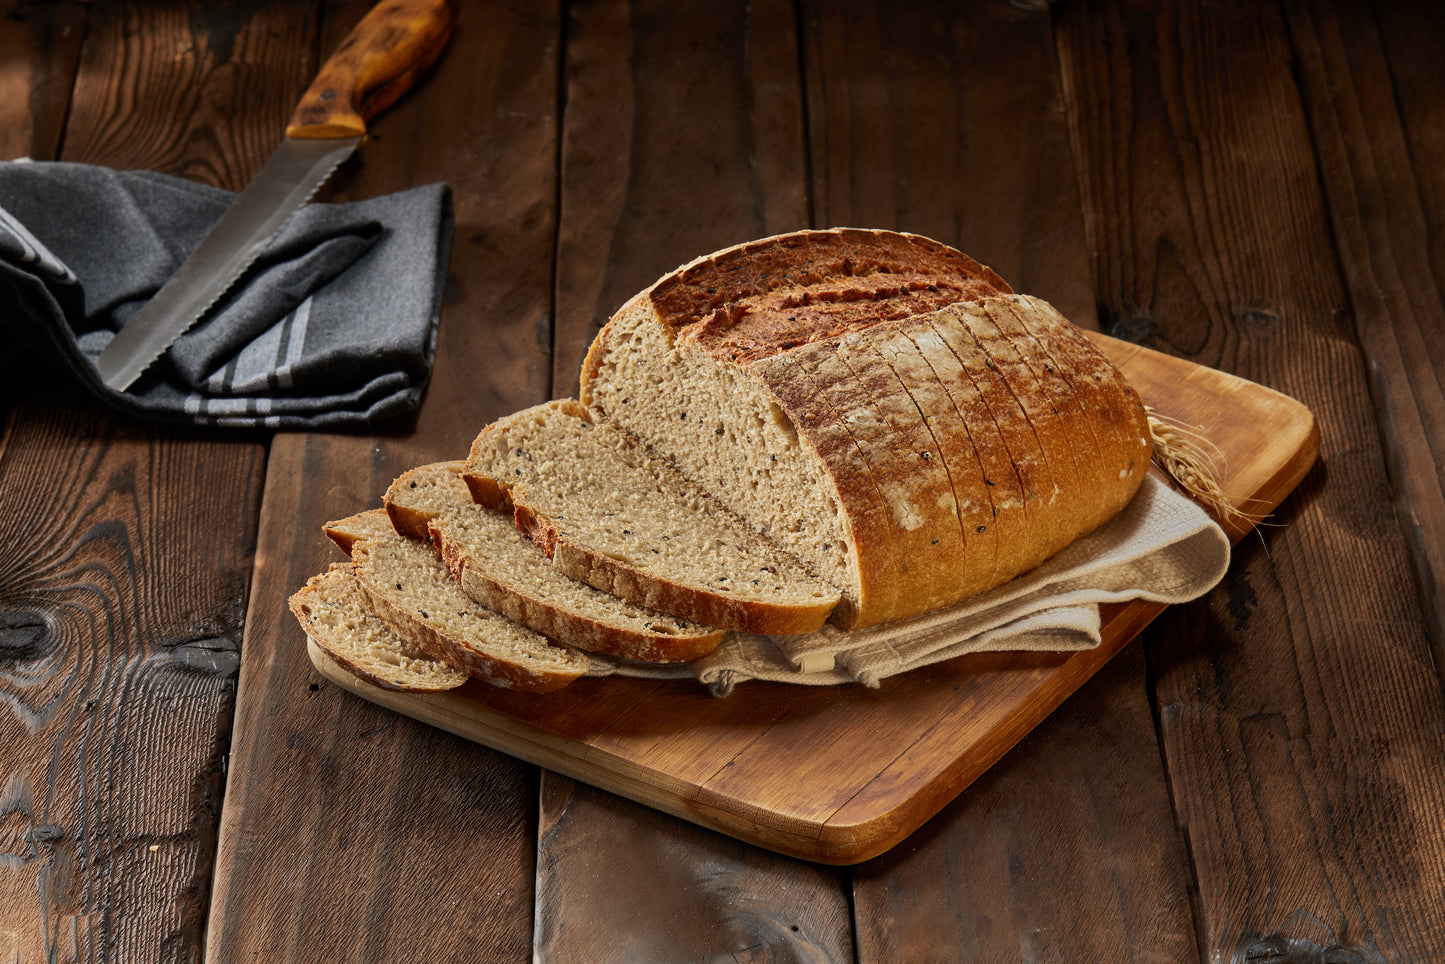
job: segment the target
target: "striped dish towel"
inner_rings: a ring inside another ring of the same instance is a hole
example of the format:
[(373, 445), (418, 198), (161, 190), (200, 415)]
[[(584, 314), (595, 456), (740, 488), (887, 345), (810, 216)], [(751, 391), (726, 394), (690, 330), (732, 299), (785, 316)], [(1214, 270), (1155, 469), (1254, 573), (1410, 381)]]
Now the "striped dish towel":
[[(59, 363), (97, 396), (119, 410), (144, 418), (243, 428), (295, 429), (357, 427), (415, 409), (431, 371), (452, 230), (451, 192), (439, 183), (349, 204), (313, 204), (302, 208), (230, 291), (125, 393), (114, 392), (99, 380), (94, 361), (118, 329), (160, 288), (226, 209), (235, 195), (169, 176), (66, 163), (0, 162), (0, 330), (7, 343)], [(25, 356), (11, 348), (11, 364)]]

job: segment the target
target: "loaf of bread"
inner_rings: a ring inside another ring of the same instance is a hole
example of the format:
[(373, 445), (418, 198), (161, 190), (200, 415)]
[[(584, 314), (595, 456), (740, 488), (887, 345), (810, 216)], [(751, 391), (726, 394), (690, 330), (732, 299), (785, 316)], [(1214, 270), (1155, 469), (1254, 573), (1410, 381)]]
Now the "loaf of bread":
[[(588, 658), (569, 646), (647, 662), (693, 660), (714, 648), (727, 629), (777, 635), (812, 631), (827, 621), (846, 631), (907, 618), (954, 604), (1022, 574), (1120, 512), (1141, 485), (1153, 453), (1148, 417), (1136, 392), (1098, 349), (1046, 302), (1015, 293), (997, 274), (949, 247), (916, 235), (836, 228), (783, 235), (719, 251), (673, 271), (624, 305), (598, 333), (583, 364), (579, 397), (526, 408), (481, 429), (465, 461), (421, 466), (394, 482), (381, 509), (329, 524), (326, 533), (353, 556), (347, 575), (319, 577), (295, 599), (332, 595), (400, 655), (383, 657), (406, 667), (422, 654), (495, 684), (544, 691), (585, 672)], [(418, 686), (452, 685), (443, 671), (417, 662)]]
[(1016, 295), (998, 275), (951, 248), (918, 236), (880, 231), (837, 229), (783, 235), (726, 249), (673, 271), (623, 306), (595, 338), (581, 372), (580, 400), (592, 414), (631, 435), (842, 593), (831, 621), (845, 630), (901, 619), (955, 603), (1024, 572), (1116, 514), (1134, 496), (1151, 459), (1150, 431), (1139, 396), (1084, 335), (1039, 299)]

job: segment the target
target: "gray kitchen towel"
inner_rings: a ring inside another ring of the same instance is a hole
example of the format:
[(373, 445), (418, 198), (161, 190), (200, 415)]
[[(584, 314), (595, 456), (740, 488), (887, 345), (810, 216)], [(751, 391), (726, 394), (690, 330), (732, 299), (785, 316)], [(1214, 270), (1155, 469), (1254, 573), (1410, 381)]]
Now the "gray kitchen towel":
[(89, 165), (42, 162), (0, 162), (0, 331), (6, 363), (22, 363), (22, 350), (40, 352), (63, 363), (95, 395), (128, 414), (154, 419), (234, 427), (284, 429), (356, 427), (409, 411), (418, 405), (432, 366), (452, 231), (451, 197), (448, 187), (439, 183), (349, 204), (310, 204), (299, 211), (229, 292), (123, 394), (101, 382), (94, 362), (113, 336), (176, 270), (234, 199), (234, 194), (151, 171), (122, 172)]

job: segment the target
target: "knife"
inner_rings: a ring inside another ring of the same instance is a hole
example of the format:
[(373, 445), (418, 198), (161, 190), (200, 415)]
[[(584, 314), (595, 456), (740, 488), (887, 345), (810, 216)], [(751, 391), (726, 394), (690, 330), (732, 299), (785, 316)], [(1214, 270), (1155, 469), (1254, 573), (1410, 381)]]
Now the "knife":
[(385, 0), (368, 12), (325, 63), (301, 99), (287, 127), (282, 143), (177, 272), (120, 330), (101, 353), (96, 364), (102, 381), (113, 390), (124, 392), (146, 368), (217, 301), (256, 258), (287, 221), (366, 137), (366, 122), (395, 102), (440, 55), (451, 35), (456, 17), (449, 0)]

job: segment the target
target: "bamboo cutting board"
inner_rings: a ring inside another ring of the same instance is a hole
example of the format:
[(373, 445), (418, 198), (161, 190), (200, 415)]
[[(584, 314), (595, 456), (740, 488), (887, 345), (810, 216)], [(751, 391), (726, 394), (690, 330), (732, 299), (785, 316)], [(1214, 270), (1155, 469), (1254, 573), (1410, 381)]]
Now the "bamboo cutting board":
[[(337, 667), (313, 643), (309, 651), (315, 667), (329, 680), (357, 695), (453, 733), (762, 847), (822, 863), (849, 864), (872, 858), (897, 844), (956, 796), (1096, 672), (1165, 607), (1137, 602), (1103, 607), (1103, 645), (1083, 653), (977, 653), (884, 681), (878, 690), (851, 685), (814, 687), (755, 682), (741, 684), (725, 699), (713, 698), (696, 682), (621, 678), (583, 679), (558, 692), (542, 695), (507, 692), (477, 682), (439, 696), (397, 693), (370, 686)], [(1260, 514), (1274, 509), (1303, 478), (1319, 452), (1316, 420), (1302, 404), (1257, 384), (1127, 343), (1093, 335), (1152, 408), (1198, 429), (1218, 447), (1228, 471), (1222, 485), (1232, 501)], [(1247, 523), (1225, 525), (1233, 542), (1249, 531)]]

